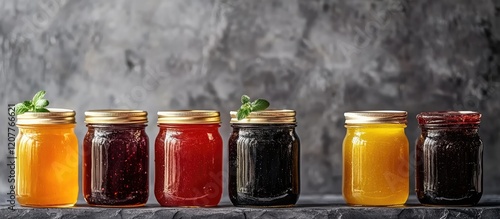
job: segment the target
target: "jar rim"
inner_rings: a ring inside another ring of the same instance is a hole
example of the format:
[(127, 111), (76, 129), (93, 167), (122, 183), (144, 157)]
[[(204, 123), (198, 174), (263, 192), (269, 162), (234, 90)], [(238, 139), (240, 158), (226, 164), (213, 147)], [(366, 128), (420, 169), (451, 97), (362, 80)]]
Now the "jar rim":
[(288, 109), (267, 109), (265, 110), (252, 112), (245, 118), (241, 120), (238, 120), (237, 115), (237, 111), (230, 111), (231, 120), (230, 123), (233, 124), (296, 124), (296, 111)]
[(70, 109), (56, 108), (47, 108), (48, 112), (26, 112), (17, 116), (17, 120), (16, 125), (39, 125), (60, 124), (76, 124), (75, 116), (76, 112)]
[(466, 125), (475, 124), (479, 124), (482, 116), (479, 112), (473, 111), (432, 111), (430, 112), (423, 112), (419, 113), (416, 117), (419, 124), (423, 126), (442, 125), (459, 125), (461, 124)]
[(102, 109), (98, 110), (89, 110), (85, 112), (85, 123), (90, 124), (139, 124), (148, 122), (147, 115), (148, 115), (147, 111), (139, 110), (117, 109)]
[(166, 111), (160, 111), (156, 114), (158, 114), (158, 125), (165, 124), (220, 124), (220, 112), (215, 110), (168, 110)]
[(407, 124), (407, 111), (391, 110), (368, 110), (366, 111), (350, 111), (344, 113), (345, 119), (345, 125), (369, 124)]

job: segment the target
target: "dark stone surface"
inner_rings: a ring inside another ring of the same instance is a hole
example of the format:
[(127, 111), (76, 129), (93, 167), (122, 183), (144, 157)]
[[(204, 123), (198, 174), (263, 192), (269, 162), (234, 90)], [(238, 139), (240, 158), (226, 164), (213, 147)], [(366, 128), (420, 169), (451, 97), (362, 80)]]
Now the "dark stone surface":
[[(290, 108), (298, 111), (298, 133), (302, 142), (301, 154), (302, 194), (339, 194), (341, 190), (341, 145), (345, 133), (343, 113), (349, 110), (382, 109), (399, 109), (409, 111), (409, 124), (407, 130), (413, 156), (414, 142), (419, 132), (414, 118), (418, 112), (433, 110), (479, 110), (483, 115), (481, 133), (484, 143), (484, 194), (500, 194), (500, 172), (497, 162), (500, 158), (500, 119), (498, 115), (500, 106), (500, 0), (349, 0), (253, 0), (168, 0), (109, 0), (105, 1), (61, 0), (1, 0), (0, 5), (0, 103), (3, 110), (7, 104), (30, 98), (37, 90), (46, 89), (52, 106), (71, 108), (77, 111), (77, 134), (80, 140), (86, 131), (83, 121), (84, 110), (103, 108), (140, 108), (150, 112), (150, 126), (146, 129), (153, 140), (157, 133), (155, 111), (169, 109), (218, 109), (223, 113), (221, 131), (224, 140), (230, 136), (229, 111), (238, 108), (240, 96), (245, 93), (252, 97), (265, 97), (277, 108)], [(0, 133), (0, 194), (7, 194), (6, 142), (6, 130)], [(6, 125), (5, 112), (1, 113), (0, 124)], [(0, 195), (1, 203), (8, 197)]]
[(472, 207), (426, 207), (418, 205), (415, 197), (411, 197), (407, 205), (399, 207), (354, 207), (345, 205), (341, 196), (335, 195), (328, 196), (307, 196), (300, 199), (297, 207), (287, 208), (250, 208), (232, 207), (228, 200), (223, 200), (220, 207), (210, 208), (168, 208), (160, 207), (156, 204), (140, 208), (131, 208), (127, 209), (119, 208), (95, 208), (84, 205), (80, 205), (74, 208), (65, 209), (29, 208), (16, 208), (12, 210), (1, 207), (0, 214), (5, 218), (35, 218), (39, 219), (50, 218), (104, 218), (108, 219), (123, 218), (139, 218), (143, 219), (152, 218), (305, 218), (351, 218), (355, 219), (366, 218), (497, 218), (500, 213), (500, 196), (485, 196), (478, 206)]

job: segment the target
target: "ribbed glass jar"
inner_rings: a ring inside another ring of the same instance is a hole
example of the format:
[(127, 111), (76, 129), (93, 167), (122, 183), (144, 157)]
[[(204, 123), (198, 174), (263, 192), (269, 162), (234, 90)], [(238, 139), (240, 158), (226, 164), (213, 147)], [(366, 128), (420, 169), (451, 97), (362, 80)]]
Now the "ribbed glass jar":
[(15, 187), (17, 200), (21, 206), (42, 207), (71, 207), (77, 202), (78, 194), (78, 141), (74, 131), (75, 125), (75, 113), (73, 110), (49, 108), (49, 112), (27, 112), (17, 116), (17, 125), (19, 128), (19, 133), (16, 140), (16, 154), (17, 158), (15, 176), (16, 187)]
[(295, 130), (296, 125), (295, 116), (295, 111), (291, 110), (266, 110), (264, 111), (252, 112), (248, 117), (242, 120), (237, 120), (236, 112), (231, 111), (231, 120), (233, 131), (229, 140), (229, 196), (232, 203), (236, 206), (290, 206), (295, 205), (298, 199), (300, 191), (300, 177), (299, 173), (300, 147), (300, 143), (299, 138)]
[(155, 147), (155, 195), (158, 202), (163, 206), (217, 206), (222, 196), (222, 177), (223, 173), (222, 164), (223, 155), (222, 150), (223, 146), (222, 139), (219, 132), (220, 122), (220, 113), (216, 111), (206, 110), (185, 110), (183, 111), (162, 111), (158, 112), (158, 120), (159, 132), (156, 138)]
[(87, 123), (88, 131), (83, 142), (83, 194), (85, 199), (89, 205), (97, 206), (116, 207), (133, 207), (145, 205), (148, 199), (149, 191), (149, 138), (145, 131), (147, 120), (147, 112), (138, 110), (93, 110), (85, 112), (85, 122)]
[(421, 129), (421, 134), (416, 143), (416, 189), (417, 197), (422, 204), (431, 205), (474, 205), (478, 203), (482, 195), (483, 173), (483, 145), (478, 132), (481, 115), (477, 112), (467, 111), (446, 111), (442, 112), (424, 112), (417, 115), (417, 119)]
[(402, 205), (407, 201), (409, 190), (409, 143), (404, 131), (407, 120), (407, 113), (403, 111), (356, 111), (344, 113), (346, 119), (345, 126), (347, 130), (343, 143), (343, 196), (347, 203), (351, 205), (376, 206)]

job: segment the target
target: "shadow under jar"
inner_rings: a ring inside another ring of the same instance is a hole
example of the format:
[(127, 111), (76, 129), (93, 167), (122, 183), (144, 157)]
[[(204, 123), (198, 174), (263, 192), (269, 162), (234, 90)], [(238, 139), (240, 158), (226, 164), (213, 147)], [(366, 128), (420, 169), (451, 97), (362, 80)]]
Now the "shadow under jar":
[(478, 132), (481, 115), (477, 112), (467, 111), (443, 111), (439, 112), (424, 112), (417, 115), (417, 119), (421, 129), (421, 134), (416, 143), (416, 191), (417, 197), (422, 204), (429, 205), (476, 205), (479, 201), (482, 195), (483, 171), (482, 172), (483, 160), (483, 145)]
[(145, 205), (148, 199), (149, 181), (149, 174), (148, 170), (149, 166), (149, 140), (145, 130), (147, 119), (147, 112), (138, 110), (93, 110), (85, 112), (85, 121), (87, 124), (88, 130), (83, 143), (83, 194), (85, 199), (89, 205), (109, 207), (133, 207)]
[(294, 110), (266, 110), (264, 111), (253, 112), (246, 118), (238, 121), (235, 110), (230, 112), (233, 131), (229, 140), (229, 196), (232, 203), (236, 206), (265, 206), (274, 207), (295, 205), (298, 199), (300, 191), (299, 160), (300, 154), (300, 143), (299, 138), (295, 131), (296, 123)]
[(165, 206), (181, 206), (185, 207), (198, 206), (215, 206), (219, 203), (222, 193), (222, 158), (223, 154), (222, 150), (223, 146), (222, 139), (219, 132), (220, 122), (220, 113), (216, 111), (200, 110), (185, 110), (183, 111), (164, 111), (158, 112), (158, 125), (160, 129), (155, 144), (155, 196), (160, 205)]

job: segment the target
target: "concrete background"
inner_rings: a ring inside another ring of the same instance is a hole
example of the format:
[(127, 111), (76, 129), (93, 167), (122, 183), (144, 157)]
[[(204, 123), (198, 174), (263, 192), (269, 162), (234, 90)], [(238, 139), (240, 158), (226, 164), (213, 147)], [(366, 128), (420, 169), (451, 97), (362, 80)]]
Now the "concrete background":
[[(83, 121), (84, 110), (103, 108), (136, 108), (150, 112), (148, 132), (152, 140), (157, 136), (156, 111), (171, 109), (216, 109), (222, 112), (221, 133), (226, 142), (230, 134), (229, 111), (238, 109), (241, 94), (268, 99), (274, 108), (288, 108), (297, 110), (298, 133), (301, 138), (302, 194), (341, 193), (341, 145), (345, 133), (343, 112), (351, 110), (384, 109), (408, 110), (409, 125), (406, 131), (411, 143), (413, 157), (414, 141), (419, 133), (415, 119), (417, 112), (434, 110), (478, 110), (484, 115), (480, 134), (484, 142), (484, 190), (486, 194), (500, 194), (500, 171), (497, 163), (500, 158), (500, 117), (500, 2), (495, 0), (422, 0), (418, 1), (396, 0), (258, 0), (254, 1), (150, 0), (137, 1), (129, 0), (88, 1), (78, 0), (1, 0), (0, 5), (0, 98), (2, 111), (0, 122), (3, 127), (0, 137), (0, 202), (5, 204), (7, 189), (7, 104), (31, 98), (36, 91), (45, 89), (52, 106), (77, 110), (77, 134), (80, 140), (86, 131)], [(411, 173), (411, 195), (414, 187)], [(152, 195), (149, 201), (156, 202)]]

